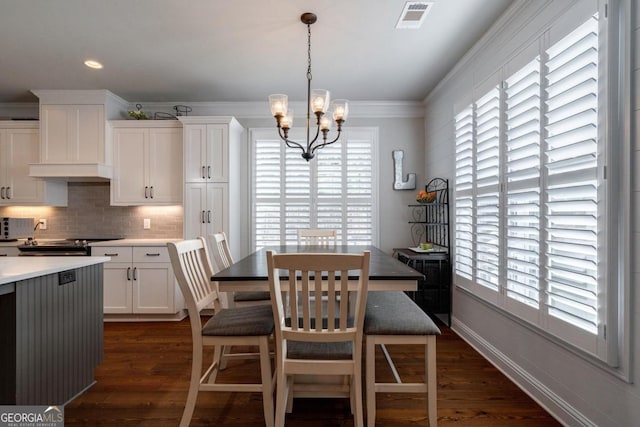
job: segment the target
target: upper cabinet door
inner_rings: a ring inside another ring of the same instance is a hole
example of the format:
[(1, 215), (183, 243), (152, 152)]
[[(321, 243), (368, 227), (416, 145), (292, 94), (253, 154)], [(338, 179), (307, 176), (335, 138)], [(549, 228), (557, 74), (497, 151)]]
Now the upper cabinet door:
[(41, 105), (40, 122), (41, 130), (41, 163), (105, 163), (105, 132), (104, 105)]
[(202, 183), (207, 181), (206, 147), (207, 133), (206, 125), (185, 125), (184, 130), (184, 182)]
[(151, 203), (182, 204), (182, 192), (183, 182), (182, 178), (183, 164), (182, 129), (176, 128), (149, 128), (149, 148), (148, 152), (149, 172), (148, 184), (149, 186), (149, 198)]
[(228, 182), (228, 125), (221, 125), (189, 124), (184, 127), (185, 146), (184, 144), (185, 168), (185, 182), (197, 183), (208, 182)]
[(228, 125), (207, 125), (207, 180), (211, 182), (228, 182)]
[(147, 180), (149, 167), (146, 152), (148, 144), (148, 130), (143, 128), (115, 128), (113, 134), (113, 148), (114, 162), (113, 178), (111, 184), (111, 205), (136, 205), (144, 202), (149, 196), (149, 187)]

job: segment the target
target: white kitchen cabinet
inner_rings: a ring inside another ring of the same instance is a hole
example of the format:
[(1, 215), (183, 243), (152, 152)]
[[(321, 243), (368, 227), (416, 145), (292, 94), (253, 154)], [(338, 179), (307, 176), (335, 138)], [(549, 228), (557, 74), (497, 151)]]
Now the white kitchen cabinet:
[(44, 205), (67, 206), (67, 187), (65, 182), (57, 181), (43, 181), (29, 176), (29, 164), (38, 161), (40, 145), (38, 123), (0, 122), (0, 206), (25, 205)]
[(188, 183), (185, 185), (184, 204), (184, 214), (185, 234), (191, 238), (199, 236), (205, 236), (221, 231), (228, 230), (228, 213), (226, 208), (229, 203), (228, 198), (227, 185), (223, 183)]
[(167, 248), (163, 246), (98, 246), (92, 248), (92, 256), (110, 256), (112, 260), (104, 264), (104, 314), (173, 314), (182, 309), (180, 302), (176, 296), (177, 287)]
[(244, 130), (235, 118), (226, 116), (193, 116), (178, 118), (184, 124), (184, 237), (188, 239), (224, 231), (230, 240), (233, 257), (239, 258), (248, 245), (242, 240), (241, 225), (245, 219), (248, 205), (247, 193), (241, 184), (242, 172), (249, 164), (242, 164), (242, 159), (247, 159), (246, 155), (241, 155), (244, 150)]
[(185, 127), (184, 136), (184, 174), (185, 182), (228, 182), (228, 138), (228, 133), (229, 129), (227, 124), (193, 124)]
[(173, 205), (182, 203), (182, 191), (183, 183), (182, 178), (183, 162), (182, 131), (180, 123), (176, 122), (159, 121), (151, 122), (116, 121), (110, 123), (113, 128), (114, 171), (111, 186), (111, 205)]

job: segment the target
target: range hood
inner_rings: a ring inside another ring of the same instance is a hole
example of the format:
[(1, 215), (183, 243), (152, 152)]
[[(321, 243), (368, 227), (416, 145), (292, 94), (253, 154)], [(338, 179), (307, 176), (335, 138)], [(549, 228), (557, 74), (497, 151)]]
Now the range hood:
[(71, 181), (109, 181), (112, 177), (112, 144), (107, 120), (125, 118), (128, 102), (106, 90), (31, 90), (40, 100), (39, 110), (40, 118), (40, 163), (30, 164), (29, 173), (30, 177)]
[(104, 164), (96, 163), (38, 163), (36, 164), (30, 164), (29, 176), (39, 178), (58, 179), (74, 182), (109, 181), (112, 177), (112, 166)]

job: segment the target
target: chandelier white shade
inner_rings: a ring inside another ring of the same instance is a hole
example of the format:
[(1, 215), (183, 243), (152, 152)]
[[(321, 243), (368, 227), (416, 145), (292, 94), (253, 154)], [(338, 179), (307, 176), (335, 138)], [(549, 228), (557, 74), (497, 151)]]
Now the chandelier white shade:
[[(311, 35), (310, 26), (318, 20), (314, 13), (304, 13), (301, 17), (301, 21), (308, 26), (308, 55), (307, 84), (306, 143), (299, 143), (288, 138), (289, 131), (293, 126), (294, 112), (288, 108), (288, 96), (284, 94), (273, 94), (269, 96), (269, 100), (271, 112), (276, 120), (279, 136), (289, 148), (299, 149), (303, 158), (308, 161), (314, 158), (316, 150), (339, 140), (343, 124), (346, 120), (348, 115), (348, 101), (344, 99), (337, 99), (332, 102), (330, 100), (330, 91), (322, 89), (311, 89), (312, 76), (311, 71)], [(337, 134), (333, 140), (328, 140), (328, 135), (332, 122), (330, 116), (335, 121)], [(316, 119), (315, 135), (312, 135), (311, 122), (312, 113)]]

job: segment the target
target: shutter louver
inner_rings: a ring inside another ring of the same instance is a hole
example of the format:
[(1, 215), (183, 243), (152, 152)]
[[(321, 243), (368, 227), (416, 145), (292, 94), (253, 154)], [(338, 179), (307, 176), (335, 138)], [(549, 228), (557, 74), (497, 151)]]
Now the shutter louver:
[(540, 171), (540, 99), (541, 95), (540, 76), (540, 59), (538, 57), (506, 80), (506, 179), (507, 183), (506, 206), (507, 233), (506, 240), (506, 293), (507, 297), (537, 309), (540, 301)]
[(480, 285), (498, 292), (499, 281), (499, 171), (500, 102), (500, 92), (498, 86), (494, 88), (476, 102), (476, 151), (475, 155), (476, 165), (476, 207), (475, 211), (476, 225), (476, 282)]
[(473, 179), (474, 175), (473, 164), (473, 107), (469, 105), (455, 116), (455, 141), (456, 165), (455, 198), (455, 271), (457, 275), (469, 280), (473, 279), (473, 262), (474, 258), (473, 239), (474, 228), (473, 221)]
[(598, 77), (598, 19), (594, 17), (548, 49), (547, 76), (547, 136), (544, 163), (548, 176), (545, 211), (548, 240), (546, 251), (547, 263), (547, 302), (549, 315), (596, 335), (598, 330), (598, 205), (597, 147)]

